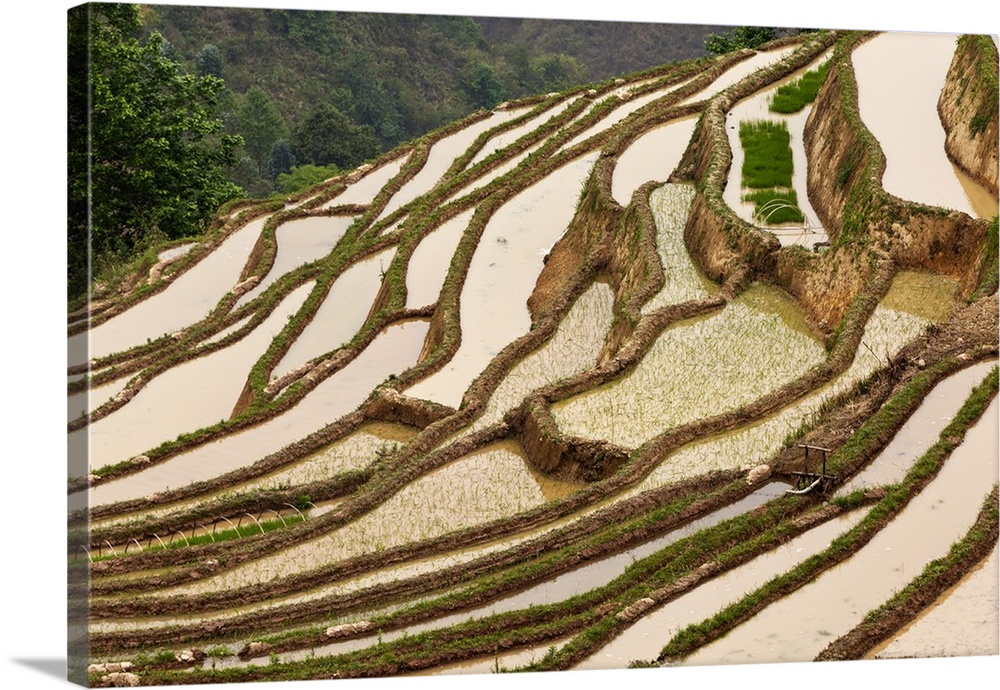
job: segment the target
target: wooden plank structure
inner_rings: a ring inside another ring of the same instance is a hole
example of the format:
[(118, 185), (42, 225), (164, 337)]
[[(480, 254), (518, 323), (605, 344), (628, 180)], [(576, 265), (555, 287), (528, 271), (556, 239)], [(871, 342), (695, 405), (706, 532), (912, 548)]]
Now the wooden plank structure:
[[(788, 473), (795, 478), (796, 488), (787, 492), (794, 494), (805, 494), (817, 490), (822, 494), (826, 493), (832, 489), (840, 479), (836, 476), (828, 474), (826, 466), (827, 454), (832, 452), (830, 449), (803, 444), (796, 444), (804, 450), (804, 458), (803, 471)], [(810, 471), (809, 462), (809, 454), (810, 450), (822, 453), (822, 463), (819, 473)]]

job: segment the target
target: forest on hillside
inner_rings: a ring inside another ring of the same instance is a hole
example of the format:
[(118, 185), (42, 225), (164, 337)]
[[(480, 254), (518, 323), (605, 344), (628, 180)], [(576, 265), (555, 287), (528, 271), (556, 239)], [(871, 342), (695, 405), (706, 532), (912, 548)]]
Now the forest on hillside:
[[(720, 27), (565, 20), (545, 20), (192, 6), (105, 4), (75, 8), (70, 15), (70, 297), (79, 295), (88, 283), (85, 275), (108, 276), (156, 243), (199, 235), (220, 203), (239, 197), (261, 198), (298, 191), (362, 163), (480, 109), (490, 109), (507, 100), (569, 89), (677, 61), (709, 55)], [(88, 87), (83, 55), (89, 48), (92, 76)], [(93, 174), (94, 189), (86, 190), (87, 169)]]
[[(245, 153), (232, 176), (252, 197), (271, 192), (278, 173), (288, 172), (288, 156), (268, 167), (268, 157), (275, 142), (288, 142), (296, 165), (348, 167), (481, 108), (490, 108), (505, 100), (577, 86), (678, 60), (708, 55), (703, 43), (714, 27), (583, 21), (533, 20), (299, 10), (168, 6), (143, 7), (146, 31), (162, 33), (176, 59), (191, 71), (209, 72), (225, 80), (227, 87), (222, 104), (227, 130), (244, 136)], [(330, 139), (307, 134), (327, 129), (354, 142), (338, 153), (318, 142)], [(304, 179), (280, 189), (286, 191), (317, 179)]]

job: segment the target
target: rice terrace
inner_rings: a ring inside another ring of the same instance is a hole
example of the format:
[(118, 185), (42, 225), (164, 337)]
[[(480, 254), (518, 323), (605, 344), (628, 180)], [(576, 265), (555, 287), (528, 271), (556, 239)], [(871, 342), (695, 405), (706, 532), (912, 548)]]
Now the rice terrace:
[(201, 238), (168, 242), (115, 283), (100, 283), (69, 320), (68, 417), (69, 453), (88, 464), (70, 478), (70, 575), (87, 627), (76, 641), (87, 650), (82, 682), (101, 687), (410, 675), (997, 654), (998, 410), (997, 44), (991, 36), (818, 30), (483, 109), (293, 195), (226, 202)]

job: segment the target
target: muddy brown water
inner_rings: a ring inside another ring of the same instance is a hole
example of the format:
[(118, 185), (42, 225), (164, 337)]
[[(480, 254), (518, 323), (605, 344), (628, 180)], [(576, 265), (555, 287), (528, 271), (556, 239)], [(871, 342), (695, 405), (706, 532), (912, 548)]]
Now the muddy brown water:
[(685, 665), (732, 663), (761, 663), (811, 660), (831, 642), (859, 623), (868, 612), (880, 605), (919, 574), (930, 560), (944, 556), (952, 544), (963, 536), (975, 520), (983, 500), (997, 481), (998, 404), (995, 398), (980, 420), (970, 428), (963, 442), (950, 456), (937, 476), (882, 530), (867, 544), (847, 561), (825, 572), (809, 584), (766, 608), (724, 637), (696, 652), (684, 661)]
[(838, 491), (837, 495), (845, 495), (860, 488), (891, 484), (901, 481), (914, 464), (938, 439), (940, 433), (952, 420), (971, 392), (996, 364), (996, 359), (972, 365), (938, 383), (911, 416), (900, 428), (887, 446), (858, 476), (844, 484)]
[(464, 128), (434, 143), (421, 170), (394, 195), (378, 218), (386, 217), (399, 208), (424, 194), (439, 182), (456, 157), (464, 153), (480, 134), (513, 118), (519, 113), (515, 111), (497, 111), (487, 118)]
[(89, 389), (67, 396), (67, 421), (72, 421), (93, 410), (111, 399), (126, 387), (129, 378), (125, 377), (97, 387)]
[(759, 52), (747, 59), (731, 67), (704, 89), (678, 104), (684, 105), (712, 98), (720, 92), (734, 85), (757, 70), (771, 65), (789, 56), (796, 50), (797, 46), (770, 51)]
[[(684, 83), (673, 85), (638, 96), (629, 98), (627, 95), (631, 88), (618, 90), (625, 97), (621, 103), (592, 126), (565, 144), (561, 150), (567, 149), (597, 134), (604, 132), (618, 124), (631, 114), (648, 104), (680, 88)], [(606, 97), (595, 102), (595, 104), (603, 101)]]
[(408, 633), (413, 634), (427, 630), (447, 627), (471, 619), (557, 602), (607, 584), (626, 570), (629, 565), (699, 531), (749, 511), (782, 494), (789, 486), (783, 483), (772, 482), (739, 501), (691, 522), (660, 537), (612, 556), (577, 568), (511, 596), (499, 600), (487, 606), (437, 619), (409, 628)]
[(406, 307), (417, 308), (436, 303), (442, 287), (453, 255), (463, 234), (472, 218), (475, 210), (471, 209), (450, 219), (421, 240), (414, 250), (408, 262), (406, 279), (407, 293)]
[(677, 166), (689, 142), (697, 120), (695, 115), (651, 129), (633, 142), (620, 156), (616, 164), (612, 180), (612, 197), (623, 207), (628, 205), (635, 190), (649, 180), (666, 180)]
[(372, 304), (382, 284), (384, 270), (389, 268), (396, 249), (391, 247), (347, 268), (336, 280), (310, 322), (290, 346), (287, 352), (274, 368), (271, 378), (277, 378), (299, 367), (314, 358), (332, 351), (348, 343), (363, 325), (371, 309)]
[(406, 154), (384, 164), (375, 170), (371, 171), (363, 177), (349, 186), (342, 192), (323, 205), (323, 209), (335, 206), (353, 204), (370, 204), (379, 191), (400, 171), (402, 167), (409, 159), (410, 155)]
[[(499, 133), (489, 139), (483, 147), (473, 158), (469, 165), (471, 167), (484, 160), (497, 151), (501, 150), (526, 135), (534, 131), (563, 112), (577, 100), (573, 98), (566, 98), (518, 127)], [(515, 117), (523, 115), (523, 108), (516, 111), (510, 111)]]
[[(824, 228), (820, 224), (818, 215), (809, 201), (807, 187), (807, 162), (803, 140), (805, 123), (812, 109), (811, 103), (797, 113), (786, 115), (771, 112), (769, 108), (775, 93), (780, 86), (793, 82), (806, 72), (815, 69), (830, 57), (828, 53), (812, 63), (770, 86), (739, 102), (727, 113), (726, 128), (732, 155), (732, 161), (726, 186), (723, 192), (723, 200), (745, 221), (766, 229), (777, 237), (783, 246), (799, 245), (811, 248), (818, 242), (824, 242), (829, 239)], [(742, 186), (742, 168), (745, 157), (739, 135), (740, 123), (748, 121), (783, 122), (788, 128), (793, 161), (792, 188), (796, 193), (798, 206), (805, 218), (805, 222), (797, 225), (772, 226), (765, 218), (754, 218), (755, 204), (743, 201), (742, 196), (750, 190)]]
[[(619, 554), (576, 569), (510, 597), (502, 599), (487, 606), (441, 618), (401, 630), (318, 646), (307, 652), (293, 652), (281, 657), (290, 660), (312, 655), (323, 656), (343, 653), (429, 630), (443, 628), (468, 620), (546, 603), (551, 603), (605, 584), (619, 575), (629, 564), (695, 532), (752, 509), (788, 489), (786, 484), (773, 482), (736, 503), (690, 523), (661, 537)], [(485, 661), (480, 660), (454, 666), (453, 673), (475, 672)], [(505, 656), (508, 666), (530, 661), (525, 651)], [(546, 650), (551, 644), (541, 648)]]
[(163, 251), (158, 254), (158, 259), (161, 261), (169, 261), (181, 257), (195, 247), (197, 243), (186, 243)]
[(292, 220), (281, 224), (275, 232), (276, 252), (273, 265), (257, 286), (240, 297), (233, 309), (247, 303), (262, 293), (272, 284), (286, 273), (303, 265), (317, 260), (327, 255), (344, 235), (355, 218), (318, 216)]
[(576, 666), (575, 669), (625, 669), (633, 660), (654, 661), (666, 643), (680, 630), (708, 617), (801, 562), (826, 548), (832, 540), (858, 523), (866, 515), (863, 510), (832, 520), (814, 528), (783, 545), (700, 585), (688, 593), (642, 617), (617, 637)]
[(271, 315), (249, 334), (234, 344), (205, 356), (188, 361), (160, 374), (145, 385), (130, 401), (107, 416), (81, 430), (90, 437), (90, 467), (94, 469), (119, 462), (149, 450), (183, 433), (209, 426), (229, 417), (242, 391), (250, 369), (291, 315), (299, 309), (312, 287), (311, 283), (300, 287), (285, 297)]
[(953, 34), (890, 32), (877, 35), (854, 50), (852, 56), (858, 89), (858, 105), (863, 122), (879, 142), (887, 160), (882, 184), (886, 191), (900, 198), (973, 214), (974, 210), (945, 152), (945, 133), (937, 111), (937, 104), (955, 48), (957, 37)]
[(91, 487), (91, 505), (102, 505), (118, 501), (139, 498), (171, 488), (178, 488), (195, 481), (207, 480), (256, 461), (277, 450), (318, 430), (354, 409), (366, 398), (374, 387), (392, 373), (398, 373), (415, 363), (428, 328), (427, 321), (409, 321), (389, 326), (360, 355), (341, 370), (326, 379), (290, 410), (253, 428), (227, 436), (175, 456), (138, 473)]
[(452, 358), (442, 369), (406, 390), (407, 395), (457, 407), (471, 382), (508, 343), (528, 331), (531, 325), (527, 302), (543, 265), (543, 258), (565, 231), (575, 211), (580, 190), (597, 157), (596, 152), (572, 161), (520, 193), (500, 208), (489, 221), (473, 257), (461, 294), (460, 303), (461, 344)]
[(188, 326), (206, 316), (228, 290), (234, 287), (267, 218), (260, 218), (248, 223), (225, 240), (217, 249), (179, 277), (165, 289), (106, 322), (88, 331), (70, 338), (70, 352), (74, 349), (76, 342), (89, 338), (90, 358), (100, 357), (138, 345)]
[(1000, 650), (998, 605), (998, 551), (995, 547), (989, 557), (961, 581), (947, 591), (925, 612), (896, 636), (874, 650), (867, 658), (885, 659), (997, 655)]

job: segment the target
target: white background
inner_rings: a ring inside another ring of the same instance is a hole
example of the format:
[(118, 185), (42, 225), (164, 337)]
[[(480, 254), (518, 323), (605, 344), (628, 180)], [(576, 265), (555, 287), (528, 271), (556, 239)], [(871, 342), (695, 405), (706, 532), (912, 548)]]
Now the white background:
[[(0, 157), (3, 183), (0, 260), (3, 294), (3, 381), (6, 400), (3, 430), (9, 440), (3, 459), (3, 542), (0, 686), (13, 689), (65, 687), (65, 377), (65, 15), (72, 2), (22, 1), (5, 5), (1, 29), (4, 73)], [(419, 0), (416, 4), (383, 0), (320, 3), (314, 0), (212, 1), (205, 4), (316, 9), (672, 22), (725, 25), (759, 25), (998, 34), (998, 11), (994, 2), (978, 0), (901, 3), (897, 14), (870, 0), (815, 3), (791, 0), (690, 2), (619, 0), (600, 4), (562, 3), (545, 0), (480, 0), (474, 3)], [(843, 688), (854, 682), (865, 688), (891, 683), (893, 687), (928, 688), (1000, 678), (1000, 656), (968, 659), (865, 662), (536, 674), (396, 680), (323, 681), (302, 687), (386, 690), (478, 686), (536, 690), (548, 685), (579, 684), (596, 687), (625, 682), (636, 687), (757, 687), (793, 684), (812, 688)], [(289, 688), (287, 683), (265, 683), (238, 687)]]

